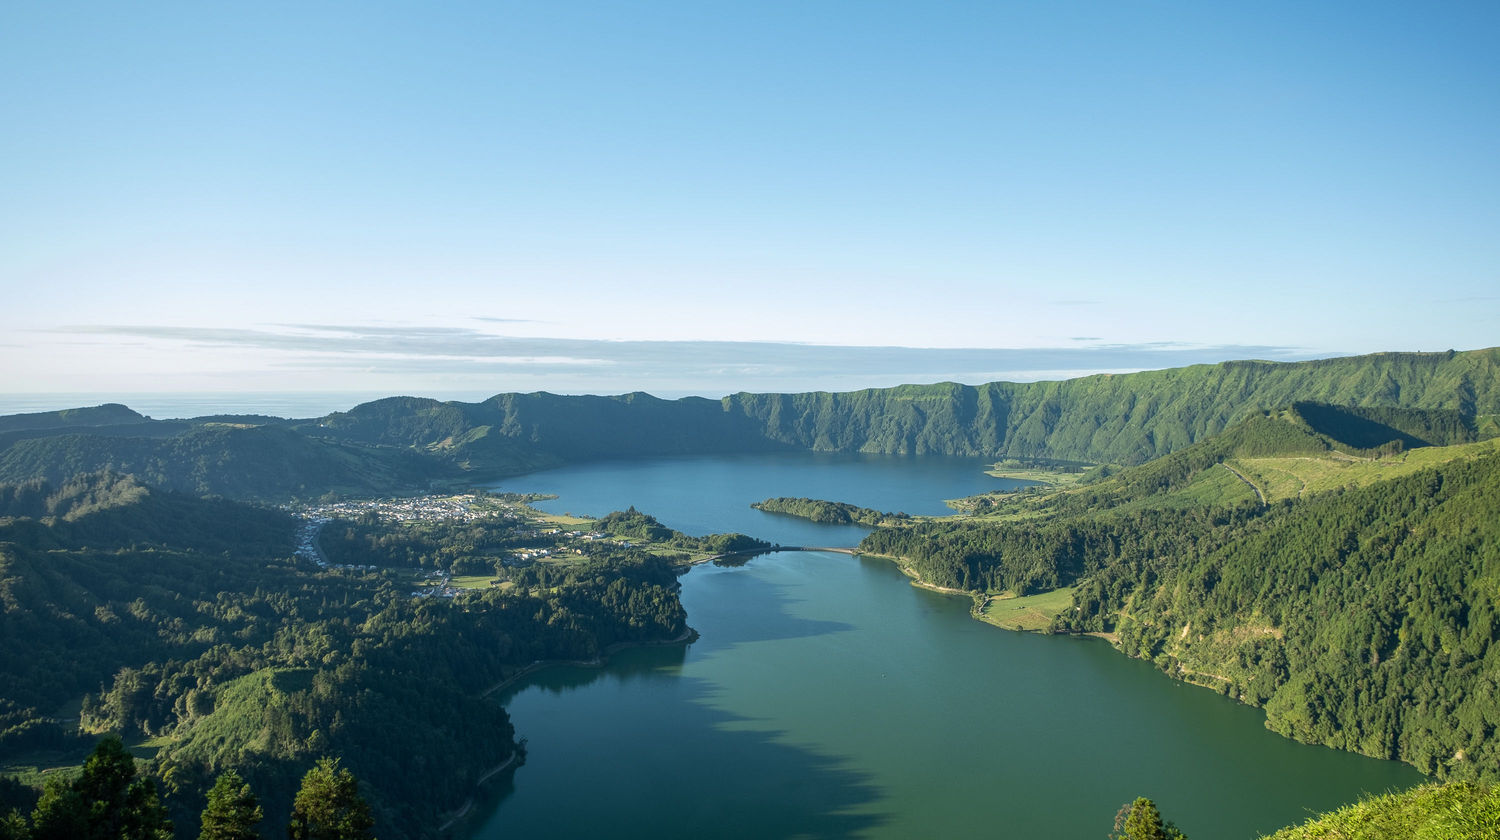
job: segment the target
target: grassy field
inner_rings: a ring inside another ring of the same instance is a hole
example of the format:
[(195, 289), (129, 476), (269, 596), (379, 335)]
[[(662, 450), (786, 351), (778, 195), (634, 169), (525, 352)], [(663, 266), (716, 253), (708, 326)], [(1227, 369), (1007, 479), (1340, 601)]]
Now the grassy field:
[(992, 465), (985, 474), (998, 478), (1030, 481), (1053, 487), (1064, 487), (1077, 483), (1085, 473), (1081, 471), (1067, 471), (1063, 469), (1041, 466), (1023, 466), (1006, 464), (1003, 462)]
[(1357, 488), (1406, 475), (1459, 458), (1472, 458), (1500, 451), (1500, 438), (1477, 443), (1445, 447), (1426, 447), (1409, 450), (1398, 455), (1376, 459), (1359, 459), (1335, 454), (1295, 457), (1245, 458), (1230, 460), (1230, 464), (1259, 486), (1269, 502), (1343, 488)]
[(586, 525), (591, 525), (595, 520), (591, 518), (574, 516), (567, 514), (551, 514), (529, 509), (535, 512), (539, 523), (546, 523), (554, 526), (572, 529)]
[(1126, 510), (1135, 507), (1191, 507), (1231, 505), (1256, 499), (1254, 490), (1231, 471), (1219, 466), (1203, 471), (1184, 487), (1164, 495), (1145, 499), (1140, 502), (1123, 505), (1119, 509)]
[(1036, 631), (1045, 629), (1050, 626), (1052, 618), (1071, 605), (1073, 587), (1066, 587), (1045, 593), (1021, 597), (998, 597), (989, 601), (979, 616), (985, 621), (1005, 629), (1025, 631)]
[[(73, 774), (81, 769), (84, 755), (57, 751), (40, 751), (15, 756), (10, 760), (0, 765), (0, 775), (12, 777), (24, 785), (36, 788), (42, 787), (48, 775), (55, 773)], [(141, 758), (150, 757), (137, 751), (137, 747), (131, 746), (132, 753)]]
[(450, 577), (450, 585), (459, 589), (488, 589), (495, 579), (495, 575), (491, 574), (485, 575), (476, 575), (456, 576)]
[[(487, 589), (496, 578), (495, 574), (474, 575), (452, 576), (449, 580), (450, 585), (458, 589)], [(405, 570), (410, 585), (419, 590), (423, 588), (437, 584), (440, 580), (426, 577), (427, 572), (422, 570)]]

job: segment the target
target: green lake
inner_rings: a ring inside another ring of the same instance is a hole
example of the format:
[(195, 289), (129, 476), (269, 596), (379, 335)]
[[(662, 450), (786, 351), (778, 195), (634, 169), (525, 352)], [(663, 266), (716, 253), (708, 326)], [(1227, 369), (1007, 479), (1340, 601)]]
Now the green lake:
[[(1369, 793), (1410, 786), (1423, 780), (1412, 767), (1290, 742), (1264, 729), (1261, 711), (1167, 678), (1148, 663), (1125, 658), (1099, 640), (1010, 633), (970, 619), (969, 600), (914, 588), (890, 562), (822, 552), (780, 552), (735, 567), (699, 566), (682, 577), (682, 598), (698, 637), (692, 644), (621, 651), (602, 669), (555, 667), (538, 673), (501, 698), (530, 751), (525, 765), (493, 785), (487, 814), (475, 821), (474, 838), (533, 837), (687, 838), (910, 837), (1103, 838), (1120, 804), (1146, 795), (1195, 839), (1250, 838)], [(972, 460), (789, 455), (609, 462), (545, 472), (506, 481), (500, 489), (557, 493), (547, 510), (599, 514), (633, 505), (690, 534), (737, 530), (786, 545), (854, 545), (865, 529), (816, 525), (749, 509), (749, 503), (774, 495), (809, 496), (910, 513), (944, 514), (941, 500), (1005, 485)]]

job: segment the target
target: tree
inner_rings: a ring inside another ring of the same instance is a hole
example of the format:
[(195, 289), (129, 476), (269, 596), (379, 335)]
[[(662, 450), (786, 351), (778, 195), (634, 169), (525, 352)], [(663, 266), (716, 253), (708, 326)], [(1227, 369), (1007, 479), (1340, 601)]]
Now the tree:
[(0, 840), (26, 840), (29, 836), (25, 819), (18, 810), (13, 809), (0, 817)]
[(207, 805), (202, 813), (199, 840), (258, 840), (259, 836), (255, 826), (263, 819), (264, 812), (247, 783), (234, 770), (228, 770), (219, 776), (207, 795)]
[(295, 798), (288, 833), (290, 840), (373, 840), (372, 828), (374, 823), (367, 804), (358, 792), (356, 779), (347, 769), (339, 768), (337, 759), (323, 758), (305, 775)]
[(171, 840), (172, 827), (153, 780), (136, 776), (135, 762), (118, 736), (108, 736), (101, 740), (85, 763), (79, 776), (71, 780), (49, 780), (33, 815), (32, 838), (38, 840)]
[(1187, 840), (1187, 836), (1169, 822), (1164, 823), (1156, 806), (1152, 800), (1139, 796), (1134, 802), (1123, 805), (1115, 817), (1113, 840)]
[(45, 781), (43, 792), (32, 814), (32, 835), (35, 840), (70, 840), (74, 838), (87, 836), (89, 830), (87, 805), (68, 779), (54, 775)]

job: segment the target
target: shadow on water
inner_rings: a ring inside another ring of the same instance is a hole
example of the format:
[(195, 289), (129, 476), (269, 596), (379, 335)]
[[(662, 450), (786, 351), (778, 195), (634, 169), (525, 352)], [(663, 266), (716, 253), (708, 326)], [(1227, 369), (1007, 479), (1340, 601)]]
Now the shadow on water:
[(612, 678), (624, 683), (656, 683), (674, 679), (686, 658), (688, 643), (654, 646), (617, 652), (608, 658), (604, 665), (597, 667), (563, 664), (548, 667), (530, 676), (495, 697), (503, 705), (508, 705), (512, 697), (524, 690), (533, 690), (560, 695), (588, 686), (597, 680), (607, 671)]
[(722, 590), (718, 598), (731, 606), (716, 610), (708, 626), (696, 628), (700, 634), (694, 641), (626, 649), (609, 656), (605, 664), (599, 667), (562, 663), (544, 669), (496, 695), (503, 706), (524, 689), (535, 689), (558, 696), (588, 686), (605, 674), (620, 682), (658, 682), (676, 679), (690, 649), (702, 654), (712, 653), (739, 644), (805, 638), (852, 631), (854, 627), (844, 622), (803, 618), (789, 614), (785, 606), (793, 599), (788, 593), (791, 588), (744, 575), (727, 576), (720, 580), (710, 579), (717, 573), (732, 572), (746, 564), (736, 563), (716, 569), (700, 567), (692, 571), (705, 588)]
[(674, 659), (667, 648), (625, 650), (603, 670), (560, 666), (537, 674), (535, 682), (509, 697), (509, 707), (519, 735), (529, 739), (528, 763), (494, 782), (486, 800), (492, 810), (472, 836), (483, 839), (516, 836), (644, 838), (843, 838), (880, 827), (890, 818), (871, 807), (883, 797), (870, 775), (848, 768), (842, 759), (784, 742), (781, 733), (754, 729), (756, 721), (709, 706), (716, 688), (710, 681), (680, 675), (681, 656)]
[[(753, 575), (740, 573), (747, 563), (719, 567), (700, 567), (692, 572), (698, 599), (713, 602), (716, 606), (709, 615), (689, 616), (690, 621), (702, 621), (702, 626), (695, 624), (701, 636), (692, 645), (695, 651), (707, 654), (740, 644), (807, 638), (854, 631), (854, 627), (846, 622), (803, 617), (790, 613), (787, 606), (800, 600), (795, 587), (771, 582)], [(751, 562), (776, 562), (777, 553), (755, 555)]]

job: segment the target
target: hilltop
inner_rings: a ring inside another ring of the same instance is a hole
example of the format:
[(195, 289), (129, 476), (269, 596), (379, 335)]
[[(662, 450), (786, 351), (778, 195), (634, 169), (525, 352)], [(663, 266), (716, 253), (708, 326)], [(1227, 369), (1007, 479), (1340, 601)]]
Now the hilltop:
[(1464, 352), (1379, 354), (1294, 363), (1244, 361), (1120, 375), (1099, 375), (1058, 382), (917, 385), (843, 393), (737, 394), (720, 399), (662, 400), (640, 392), (615, 396), (560, 396), (546, 393), (502, 394), (476, 404), (394, 396), (311, 420), (241, 417), (154, 422), (119, 405), (0, 419), (0, 482), (63, 481), (75, 473), (114, 469), (175, 490), (248, 499), (312, 498), (327, 492), (377, 493), (520, 474), (538, 469), (610, 457), (806, 451), (1044, 459), (1136, 465), (1190, 447), (1258, 414), (1295, 405), (1343, 405), (1341, 416), (1305, 418), (1309, 424), (1336, 425), (1360, 448), (1359, 432), (1398, 427), (1403, 446), (1495, 432), (1500, 408), (1500, 348)]

